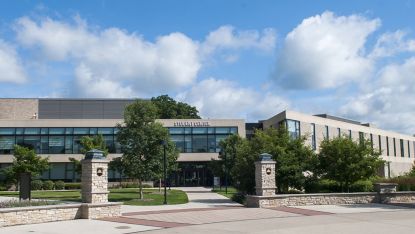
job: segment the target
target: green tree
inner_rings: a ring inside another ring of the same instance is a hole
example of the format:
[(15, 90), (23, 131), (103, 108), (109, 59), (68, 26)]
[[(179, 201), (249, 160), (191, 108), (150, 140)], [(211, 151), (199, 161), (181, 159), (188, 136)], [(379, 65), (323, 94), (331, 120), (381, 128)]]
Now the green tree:
[(43, 158), (37, 155), (34, 150), (24, 147), (15, 144), (14, 149), (14, 157), (13, 162), (10, 166), (3, 169), (3, 173), (5, 174), (7, 182), (8, 181), (16, 184), (16, 189), (19, 182), (18, 180), (20, 173), (25, 173), (29, 172), (34, 177), (40, 176), (41, 173), (49, 168), (48, 158)]
[[(108, 150), (105, 143), (104, 137), (100, 134), (92, 136), (85, 136), (81, 137), (80, 141), (81, 149), (81, 153), (84, 154), (89, 151), (93, 149), (97, 149), (103, 151), (105, 158), (108, 154)], [(80, 160), (77, 159), (72, 157), (69, 157), (69, 161), (73, 163), (73, 167), (76, 174), (81, 175), (82, 173), (82, 166)], [(75, 180), (75, 178), (72, 179)]]
[(321, 177), (333, 180), (339, 182), (343, 192), (345, 187), (349, 192), (350, 185), (359, 180), (369, 179), (371, 177), (375, 176), (381, 166), (384, 165), (384, 161), (380, 157), (380, 152), (372, 147), (370, 140), (362, 140), (359, 142), (355, 142), (347, 137), (340, 137), (332, 139), (327, 139), (323, 140), (320, 146), (320, 152), (315, 159), (315, 167), (314, 172)]
[(139, 198), (143, 200), (142, 181), (149, 180), (159, 177), (163, 164), (163, 147), (160, 142), (163, 140), (167, 141), (167, 154), (169, 163), (175, 162), (178, 156), (178, 152), (174, 147), (174, 143), (170, 142), (168, 130), (159, 123), (154, 121), (158, 118), (158, 108), (151, 102), (138, 100), (124, 108), (124, 123), (117, 125), (119, 131), (117, 135), (117, 139), (120, 144), (123, 153), (122, 162), (125, 174), (131, 178), (138, 179), (140, 194)]
[(235, 185), (240, 191), (248, 193), (254, 193), (255, 181), (255, 169), (254, 164), (261, 153), (267, 153), (271, 154), (276, 162), (276, 180), (278, 192), (281, 193), (287, 192), (291, 188), (302, 189), (306, 179), (304, 172), (310, 169), (309, 165), (314, 153), (312, 149), (304, 144), (307, 137), (301, 137), (297, 139), (291, 139), (285, 127), (281, 126), (279, 129), (271, 128), (264, 130), (256, 130), (251, 140), (241, 139), (227, 146), (231, 151), (235, 148), (235, 157), (231, 171), (231, 175)]
[(157, 112), (158, 114), (157, 118), (162, 119), (200, 119), (200, 116), (198, 114), (198, 110), (194, 107), (182, 102), (178, 102), (173, 99), (167, 95), (162, 95), (160, 96), (151, 98), (151, 102), (158, 108)]

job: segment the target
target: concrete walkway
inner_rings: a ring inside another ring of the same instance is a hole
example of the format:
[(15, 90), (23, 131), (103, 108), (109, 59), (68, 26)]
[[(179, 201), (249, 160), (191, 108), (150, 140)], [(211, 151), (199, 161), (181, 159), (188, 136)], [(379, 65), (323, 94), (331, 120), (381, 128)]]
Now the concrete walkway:
[(180, 187), (171, 189), (178, 189), (184, 191), (187, 195), (190, 203), (175, 205), (171, 205), (149, 206), (136, 206), (122, 205), (122, 213), (138, 212), (153, 211), (162, 211), (169, 210), (186, 209), (207, 208), (230, 207), (242, 207), (242, 205), (238, 203), (232, 201), (228, 198), (213, 192), (211, 192), (211, 188), (197, 187)]

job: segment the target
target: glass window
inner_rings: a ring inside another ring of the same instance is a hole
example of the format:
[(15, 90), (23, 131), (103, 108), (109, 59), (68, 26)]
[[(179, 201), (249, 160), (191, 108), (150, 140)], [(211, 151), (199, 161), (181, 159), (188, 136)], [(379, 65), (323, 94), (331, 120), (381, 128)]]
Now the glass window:
[(292, 139), (298, 139), (300, 135), (300, 123), (299, 121), (291, 120), (287, 120), (287, 127), (286, 125), (289, 134)]
[(402, 139), (400, 139), (400, 145), (401, 157), (404, 157), (404, 140)]
[(193, 152), (192, 147), (192, 136), (190, 135), (185, 135), (185, 152)]
[(41, 128), (41, 134), (43, 135), (47, 135), (49, 131), (49, 129), (47, 128)]
[(113, 128), (98, 128), (98, 134), (107, 135), (112, 135), (113, 133)]
[(105, 143), (107, 148), (110, 154), (111, 153), (115, 153), (115, 150), (114, 139), (113, 135), (105, 135), (104, 137), (103, 135)]
[(113, 131), (115, 135), (119, 132), (119, 128), (114, 128)]
[(66, 136), (65, 139), (65, 153), (67, 154), (69, 154), (73, 153), (73, 136)]
[(315, 125), (313, 122), (311, 125), (311, 130), (310, 128), (311, 134), (311, 145), (313, 150), (316, 150), (316, 138), (315, 129)]
[(89, 133), (89, 128), (74, 128), (74, 130), (73, 134), (82, 135), (88, 135)]
[(184, 128), (169, 128), (170, 135), (171, 134), (184, 134)]
[(65, 130), (65, 134), (68, 135), (72, 135), (73, 133), (73, 128), (66, 128)]
[(172, 134), (171, 139), (175, 144), (177, 149), (181, 152), (185, 152), (185, 146), (184, 135), (173, 135)]
[(23, 133), (24, 129), (22, 128), (16, 128), (16, 135), (23, 135)]
[(81, 152), (81, 147), (82, 149), (80, 142), (80, 140), (82, 136), (74, 136), (73, 139), (73, 153), (78, 154), (82, 153)]
[(362, 143), (363, 143), (364, 139), (364, 133), (363, 132), (359, 132), (359, 142)]
[(97, 133), (97, 128), (90, 128), (90, 135), (96, 135)]
[(214, 135), (208, 135), (208, 152), (216, 152), (216, 140)]
[(13, 147), (15, 143), (15, 139), (14, 136), (0, 136), (0, 154), (12, 154), (13, 151)]
[(59, 179), (61, 180), (65, 179), (65, 163), (51, 163), (50, 174), (50, 179), (55, 179), (55, 180)]
[(44, 154), (48, 154), (49, 152), (49, 141), (48, 136), (41, 136), (41, 153)]
[(25, 128), (24, 130), (24, 134), (27, 135), (39, 135), (40, 133), (40, 128)]
[(193, 135), (192, 145), (193, 149), (192, 153), (193, 152), (197, 153), (198, 152), (207, 152), (207, 135)]
[(324, 137), (325, 139), (329, 139), (329, 127), (327, 126), (325, 126), (325, 133)]
[(186, 128), (184, 129), (185, 133), (186, 134), (191, 134), (192, 132), (192, 128)]
[(14, 135), (15, 133), (15, 128), (0, 128), (0, 135)]
[(207, 134), (207, 128), (193, 128), (193, 134)]
[(56, 154), (64, 153), (65, 148), (64, 146), (65, 144), (64, 140), (64, 136), (50, 136), (49, 139), (49, 153)]
[(390, 154), (389, 142), (389, 138), (390, 137), (386, 136), (386, 140), (387, 152), (387, 156), (391, 155)]
[(219, 145), (220, 141), (224, 140), (229, 136), (227, 135), (216, 135), (216, 152), (220, 152), (221, 149)]
[(25, 136), (23, 146), (27, 147), (27, 148), (35, 150), (36, 153), (40, 153), (41, 144), (40, 141), (40, 136)]
[(408, 157), (410, 158), (411, 157), (410, 148), (410, 142), (408, 139), (407, 143), (408, 149)]
[(339, 128), (337, 128), (338, 133), (338, 137), (341, 137), (341, 129)]
[(230, 129), (230, 133), (234, 134), (238, 133), (238, 128), (236, 127), (231, 127)]
[(229, 128), (222, 127), (218, 127), (215, 129), (217, 135), (218, 134), (228, 134), (229, 132)]
[(396, 149), (396, 140), (397, 139), (393, 138), (393, 144), (394, 154), (395, 158), (397, 154)]
[(371, 148), (373, 149), (374, 144), (373, 141), (373, 134), (370, 134), (370, 136)]
[(49, 128), (49, 134), (52, 135), (61, 135), (65, 133), (65, 128)]
[(211, 127), (209, 128), (208, 129), (208, 134), (214, 134), (215, 132), (215, 128)]
[(349, 139), (352, 139), (352, 131), (350, 130), (348, 130), (349, 134)]

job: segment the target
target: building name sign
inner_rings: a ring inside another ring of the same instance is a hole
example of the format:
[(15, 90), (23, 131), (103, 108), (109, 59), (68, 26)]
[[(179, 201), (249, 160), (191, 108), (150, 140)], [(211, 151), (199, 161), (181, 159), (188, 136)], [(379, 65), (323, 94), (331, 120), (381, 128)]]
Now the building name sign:
[(205, 121), (189, 122), (191, 121), (177, 121), (179, 122), (174, 122), (174, 127), (206, 127), (210, 126), (209, 122)]

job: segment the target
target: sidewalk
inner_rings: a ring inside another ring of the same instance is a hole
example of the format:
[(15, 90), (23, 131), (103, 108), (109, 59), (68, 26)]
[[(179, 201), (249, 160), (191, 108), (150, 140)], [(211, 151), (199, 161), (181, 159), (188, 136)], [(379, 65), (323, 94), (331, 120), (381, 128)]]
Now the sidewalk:
[(213, 192), (211, 192), (211, 188), (199, 187), (180, 187), (171, 189), (178, 189), (184, 191), (188, 195), (189, 202), (185, 204), (173, 205), (146, 206), (136, 206), (122, 205), (122, 213), (140, 212), (149, 211), (158, 211), (171, 210), (184, 209), (207, 208), (230, 207), (242, 207), (242, 205), (238, 203), (232, 201), (228, 198)]

